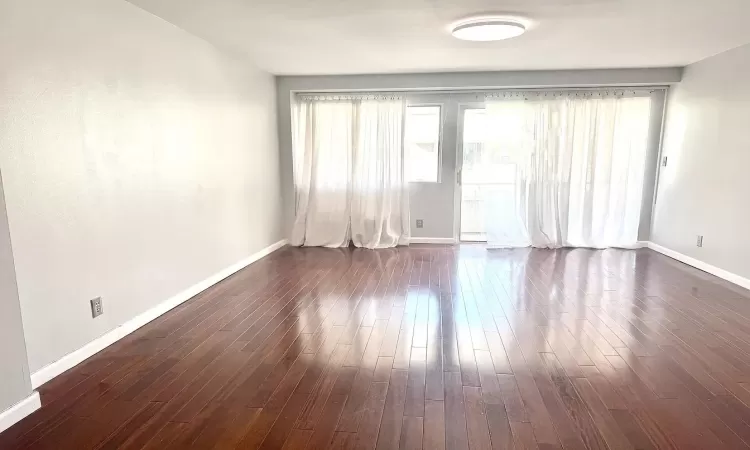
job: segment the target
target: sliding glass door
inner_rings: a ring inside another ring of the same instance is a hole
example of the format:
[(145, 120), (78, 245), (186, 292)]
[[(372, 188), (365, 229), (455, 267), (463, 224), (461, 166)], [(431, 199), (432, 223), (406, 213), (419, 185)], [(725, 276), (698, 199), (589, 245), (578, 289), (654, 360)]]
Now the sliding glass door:
[(483, 133), (485, 129), (485, 111), (483, 107), (463, 108), (461, 128), (461, 146), (458, 185), (460, 202), (460, 240), (465, 241), (486, 241), (484, 198), (483, 191), (492, 187), (493, 183), (492, 179), (482, 175), (481, 162), (486, 158)]
[(648, 159), (651, 100), (647, 92), (621, 91), (578, 91), (499, 93), (462, 108), (459, 123), (459, 147), (458, 208), (460, 216), (459, 237), (462, 241), (486, 242), (492, 247), (629, 247), (637, 244), (646, 168)]
[[(475, 104), (461, 109), (460, 174), (459, 178), (460, 218), (459, 240), (470, 242), (487, 242), (488, 233), (504, 233), (506, 239), (515, 239), (521, 231), (516, 219), (517, 208), (515, 190), (517, 173), (516, 154), (519, 148), (514, 143), (517, 127), (512, 118), (505, 120), (488, 122), (488, 114), (483, 105)], [(503, 142), (499, 142), (495, 139), (490, 139), (490, 134), (503, 136)], [(487, 223), (494, 223), (492, 230), (487, 229)]]

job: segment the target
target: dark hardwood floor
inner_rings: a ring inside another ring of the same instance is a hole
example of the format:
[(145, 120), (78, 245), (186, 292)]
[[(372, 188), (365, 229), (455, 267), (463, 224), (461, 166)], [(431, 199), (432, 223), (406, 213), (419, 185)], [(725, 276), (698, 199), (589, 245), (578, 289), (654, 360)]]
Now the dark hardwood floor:
[(1, 449), (165, 449), (169, 448), (318, 449), (710, 449), (749, 448), (750, 430), (750, 292), (648, 250), (488, 250), (476, 245), (451, 247), (426, 246), (377, 251), (285, 248), (243, 270), (41, 387), (42, 408), (0, 435)]

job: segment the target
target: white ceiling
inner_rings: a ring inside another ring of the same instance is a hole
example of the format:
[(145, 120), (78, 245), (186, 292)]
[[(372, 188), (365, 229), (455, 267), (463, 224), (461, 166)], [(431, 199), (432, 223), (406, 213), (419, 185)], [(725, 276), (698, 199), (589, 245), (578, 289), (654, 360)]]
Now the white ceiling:
[[(750, 42), (750, 0), (128, 0), (144, 9), (226, 50), (247, 55), (261, 68), (273, 73), (289, 75), (501, 70), (606, 68), (673, 66), (683, 66), (740, 45)], [(536, 26), (519, 38), (493, 43), (459, 42), (448, 33), (447, 24), (470, 15), (492, 12), (521, 14), (536, 22)]]

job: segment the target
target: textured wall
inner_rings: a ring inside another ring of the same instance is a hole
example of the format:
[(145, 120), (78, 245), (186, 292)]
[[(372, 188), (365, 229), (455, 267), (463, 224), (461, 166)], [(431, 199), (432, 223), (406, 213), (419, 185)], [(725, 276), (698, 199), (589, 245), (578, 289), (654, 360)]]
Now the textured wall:
[[(273, 77), (217, 51), (214, 47), (129, 3), (118, 0), (14, 0), (0, 2), (0, 154), (30, 368), (32, 372), (77, 349), (115, 327), (198, 282), (279, 240), (280, 194)], [(103, 296), (105, 315), (91, 319), (88, 299)]]
[[(661, 171), (651, 239), (658, 244), (750, 279), (750, 241), (747, 236), (748, 223), (750, 223), (750, 179), (747, 174), (750, 163), (750, 133), (747, 128), (750, 115), (750, 84), (747, 77), (750, 72), (750, 44), (690, 65), (685, 70), (683, 81), (673, 90), (668, 103), (663, 154), (668, 157), (668, 165)], [(696, 235), (704, 235), (703, 248), (696, 247)]]

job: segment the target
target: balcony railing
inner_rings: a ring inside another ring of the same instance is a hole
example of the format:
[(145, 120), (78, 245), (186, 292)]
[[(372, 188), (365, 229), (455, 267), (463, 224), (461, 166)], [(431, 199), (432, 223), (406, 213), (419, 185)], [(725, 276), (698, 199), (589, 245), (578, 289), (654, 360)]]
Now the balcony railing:
[[(493, 217), (513, 217), (516, 210), (515, 183), (477, 183), (463, 182), (462, 186), (461, 213), (461, 240), (472, 241), (486, 241), (486, 231), (487, 215), (491, 213)], [(491, 197), (491, 206), (488, 202)]]

